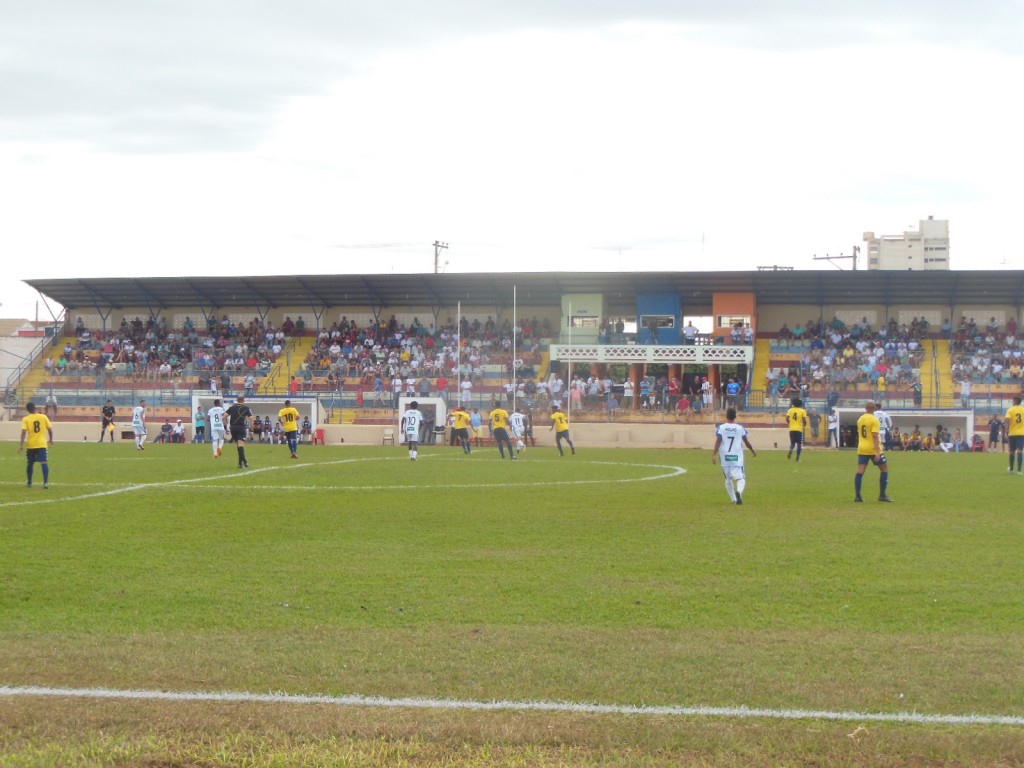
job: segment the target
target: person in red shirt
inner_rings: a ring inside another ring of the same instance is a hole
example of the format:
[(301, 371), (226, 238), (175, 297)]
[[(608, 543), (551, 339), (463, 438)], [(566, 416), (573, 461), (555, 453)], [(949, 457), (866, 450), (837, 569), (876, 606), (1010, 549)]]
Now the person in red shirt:
[(681, 389), (681, 383), (674, 375), (670, 379), (667, 390), (668, 401), (666, 410), (674, 410), (679, 400)]
[(690, 421), (693, 413), (691, 401), (684, 393), (675, 406), (677, 420), (681, 416)]

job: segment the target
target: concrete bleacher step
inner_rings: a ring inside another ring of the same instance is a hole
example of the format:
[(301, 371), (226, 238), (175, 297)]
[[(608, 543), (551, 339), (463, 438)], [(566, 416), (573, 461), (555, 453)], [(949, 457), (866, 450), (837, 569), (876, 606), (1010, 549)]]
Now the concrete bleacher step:
[(17, 386), (28, 392), (44, 390), (51, 379), (44, 367), (45, 360), (52, 356), (55, 363), (66, 345), (77, 346), (78, 342), (76, 338), (67, 336), (60, 339), (42, 355), (39, 361), (28, 371), (24, 375)]
[(954, 390), (956, 386), (952, 376), (952, 357), (950, 351), (950, 344), (948, 340), (935, 340), (927, 339), (922, 342), (922, 348), (924, 352), (921, 368), (922, 389), (923, 401), (935, 407), (947, 408), (956, 405), (958, 399)]
[(262, 395), (278, 395), (287, 394), (292, 376), (298, 376), (301, 370), (301, 366), (316, 343), (316, 338), (312, 336), (292, 337), (277, 362), (271, 370), (270, 374), (261, 381), (258, 392)]
[(759, 339), (755, 341), (754, 360), (752, 378), (750, 384), (752, 389), (767, 389), (767, 375), (771, 364), (771, 343), (770, 339)]
[(550, 349), (544, 349), (542, 353), (542, 357), (535, 380), (538, 381), (543, 381), (547, 379), (550, 363)]

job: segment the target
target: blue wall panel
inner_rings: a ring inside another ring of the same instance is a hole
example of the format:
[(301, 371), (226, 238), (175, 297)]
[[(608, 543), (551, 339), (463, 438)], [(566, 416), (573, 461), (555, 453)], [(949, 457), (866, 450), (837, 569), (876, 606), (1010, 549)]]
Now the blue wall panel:
[[(636, 298), (637, 304), (638, 332), (638, 344), (679, 344), (682, 325), (682, 305), (680, 297), (673, 293), (639, 293)], [(643, 319), (649, 315), (668, 316), (673, 318), (672, 327), (659, 327), (655, 333)]]

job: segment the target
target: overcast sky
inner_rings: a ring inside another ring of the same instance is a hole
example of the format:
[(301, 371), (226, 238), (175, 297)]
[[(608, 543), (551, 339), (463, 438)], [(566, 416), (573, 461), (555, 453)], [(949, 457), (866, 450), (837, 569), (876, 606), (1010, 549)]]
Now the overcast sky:
[(811, 1), (718, 0), (353, 2), (346, 0), (276, 2), (37, 0), (5, 3), (0, 34), (0, 244), (4, 265), (0, 317), (33, 317), (37, 297), (20, 280), (51, 277), (432, 272), (434, 239), (447, 240), (446, 271), (750, 269), (765, 265), (836, 269), (812, 256), (849, 254), (866, 231), (896, 235), (930, 215), (950, 221), (952, 268), (1023, 268), (1010, 231), (1024, 209), (1021, 86), (1024, 81), (1024, 5), (1017, 0)]

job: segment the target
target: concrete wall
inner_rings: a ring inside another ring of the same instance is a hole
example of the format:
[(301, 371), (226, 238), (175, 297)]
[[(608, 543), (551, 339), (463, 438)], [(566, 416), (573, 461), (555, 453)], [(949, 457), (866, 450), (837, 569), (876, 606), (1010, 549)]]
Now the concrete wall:
[(39, 337), (22, 337), (12, 336), (0, 339), (0, 385), (6, 386), (8, 380), (15, 370), (33, 353), (43, 340)]
[[(712, 425), (578, 424), (572, 426), (571, 433), (578, 447), (683, 448), (712, 449), (716, 432)], [(370, 425), (324, 425), (327, 445), (382, 445), (384, 430), (393, 427)], [(54, 425), (55, 442), (80, 441), (84, 433), (95, 439), (99, 424), (57, 421)], [(751, 430), (750, 439), (756, 450), (770, 449), (777, 443), (780, 449), (788, 448), (788, 431), (780, 428), (756, 428)], [(10, 422), (0, 423), (0, 440), (17, 441), (20, 435), (20, 413)], [(538, 446), (554, 446), (554, 432), (543, 429), (535, 430)]]

